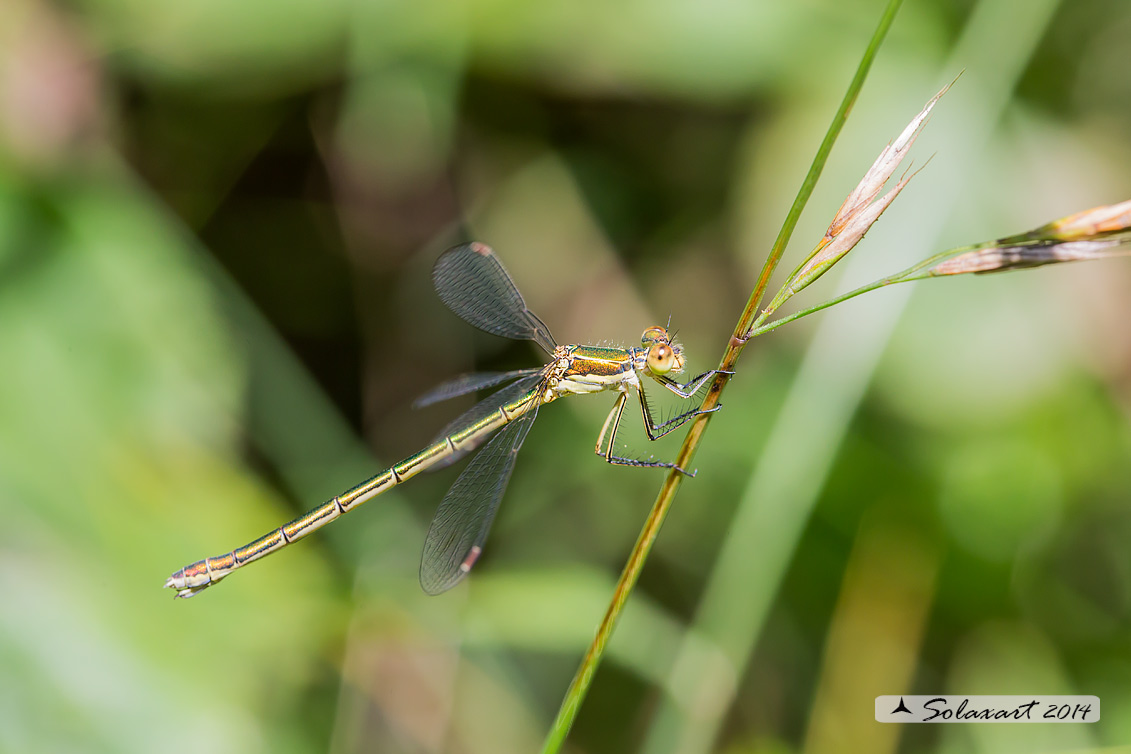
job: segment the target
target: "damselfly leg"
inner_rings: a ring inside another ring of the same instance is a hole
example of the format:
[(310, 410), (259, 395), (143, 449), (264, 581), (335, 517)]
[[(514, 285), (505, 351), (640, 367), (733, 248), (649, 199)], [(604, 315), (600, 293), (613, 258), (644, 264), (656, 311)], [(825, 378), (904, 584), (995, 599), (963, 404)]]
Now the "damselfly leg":
[(675, 469), (687, 476), (694, 476), (694, 473), (690, 473), (671, 462), (638, 459), (621, 456), (614, 454), (613, 450), (616, 444), (616, 438), (621, 426), (621, 421), (628, 396), (627, 392), (621, 392), (618, 396), (617, 400), (607, 417), (597, 441), (595, 452), (610, 464), (636, 467), (663, 468)]
[(718, 374), (734, 374), (730, 371), (718, 370), (709, 370), (681, 385), (665, 375), (653, 375), (653, 378), (659, 382), (670, 391), (684, 399), (689, 398), (699, 391), (708, 379), (712, 378)]
[[(616, 402), (608, 415), (597, 440), (595, 452), (610, 464), (639, 467), (675, 469), (686, 476), (694, 477), (695, 473), (686, 470), (674, 463), (651, 459), (647, 460), (618, 455), (613, 452), (616, 445), (616, 439), (621, 427), (621, 422), (629, 394), (621, 391)], [(642, 388), (639, 392), (645, 429), (651, 440), (659, 439), (698, 415), (717, 411), (719, 406), (708, 410), (693, 409), (683, 413), (659, 425), (655, 424), (648, 410)]]
[(657, 423), (652, 416), (645, 392), (642, 387), (638, 393), (644, 427), (649, 439), (653, 441), (660, 439), (681, 426), (694, 417), (699, 415), (713, 413), (720, 409), (722, 405), (717, 405), (710, 409), (704, 410), (697, 407), (690, 409), (662, 422)]

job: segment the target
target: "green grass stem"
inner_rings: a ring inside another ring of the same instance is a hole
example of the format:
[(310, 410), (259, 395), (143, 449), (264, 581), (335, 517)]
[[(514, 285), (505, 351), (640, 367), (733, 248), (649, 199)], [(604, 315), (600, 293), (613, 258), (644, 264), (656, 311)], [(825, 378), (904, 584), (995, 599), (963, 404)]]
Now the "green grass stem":
[[(882, 298), (850, 319), (826, 318), (815, 334), (749, 480), (707, 581), (701, 602), (666, 686), (681, 691), (662, 700), (643, 750), (647, 754), (698, 754), (712, 750), (800, 539), (847, 428), (858, 407), (907, 297), (896, 295)], [(1010, 93), (1056, 11), (1057, 0), (1034, 2), (1021, 17), (1007, 0), (981, 0), (943, 70), (966, 68), (968, 84), (949, 96), (946, 120), (951, 121), (946, 161), (936, 161), (932, 174), (938, 186), (929, 196), (911, 195), (890, 222), (915, 238), (903, 251), (935, 245), (974, 165), (1010, 99)], [(844, 275), (848, 277), (867, 261), (865, 249), (856, 249)], [(1018, 26), (1007, 40), (995, 32), (1010, 13)], [(706, 648), (726, 658), (709, 666), (694, 661)]]
[[(810, 197), (835, 142), (856, 100), (880, 46), (894, 19), (902, 0), (890, 0), (884, 12), (783, 224), (720, 362), (719, 370), (732, 370), (748, 338), (770, 279), (782, 257), (802, 212)], [(626, 602), (634, 587), (684, 475), (673, 470), (666, 478), (619, 579), (611, 601), (594, 637), (569, 687), (543, 746), (543, 754), (552, 754), (560, 750), (578, 713)], [(677, 456), (676, 465), (682, 468), (689, 468), (711, 415), (706, 413), (694, 420)], [(707, 410), (716, 406), (727, 381), (727, 375), (719, 375), (709, 389), (702, 407)]]

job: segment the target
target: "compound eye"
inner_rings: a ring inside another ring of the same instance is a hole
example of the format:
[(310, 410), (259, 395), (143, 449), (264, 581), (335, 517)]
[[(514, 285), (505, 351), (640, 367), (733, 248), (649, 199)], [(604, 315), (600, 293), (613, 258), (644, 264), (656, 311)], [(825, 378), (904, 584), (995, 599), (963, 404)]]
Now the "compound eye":
[(664, 328), (658, 326), (654, 326), (645, 330), (642, 336), (641, 341), (642, 345), (646, 347), (654, 343), (667, 340), (667, 334)]
[(649, 351), (647, 357), (647, 365), (649, 369), (653, 374), (662, 375), (666, 374), (672, 370), (676, 364), (676, 357), (674, 351), (671, 346), (665, 343), (656, 343)]

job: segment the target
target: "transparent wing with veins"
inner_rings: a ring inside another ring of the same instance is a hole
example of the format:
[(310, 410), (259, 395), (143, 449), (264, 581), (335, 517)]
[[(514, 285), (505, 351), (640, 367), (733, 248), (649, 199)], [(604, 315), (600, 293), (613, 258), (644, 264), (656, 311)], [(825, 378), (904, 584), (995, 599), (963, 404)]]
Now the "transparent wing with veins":
[(451, 398), (492, 387), (506, 382), (541, 373), (544, 369), (540, 367), (506, 372), (482, 372), (461, 375), (439, 385), (416, 399), (413, 404), (413, 408), (419, 409)]
[(481, 243), (474, 242), (455, 247), (444, 253), (437, 261), (433, 270), (433, 280), (438, 296), (453, 312), (470, 324), (486, 332), (517, 340), (533, 340), (548, 353), (553, 353), (556, 343), (546, 325), (528, 309), (519, 291), (491, 248)]
[(453, 587), (468, 573), (481, 553), (484, 543), (513, 470), (516, 457), (536, 417), (538, 406), (537, 402), (529, 411), (500, 430), (470, 462), (444, 497), (431, 523), (423, 550), (420, 571), (420, 583), (426, 593), (435, 595)]
[[(445, 426), (434, 438), (436, 442), (478, 422), (494, 413), (498, 412), (501, 407), (514, 402), (535, 388), (543, 379), (542, 370), (537, 370), (534, 374), (500, 390), (484, 399)], [(458, 461), (477, 448), (479, 444), (465, 444), (460, 450), (448, 457), (433, 464), (429, 471), (442, 469)]]

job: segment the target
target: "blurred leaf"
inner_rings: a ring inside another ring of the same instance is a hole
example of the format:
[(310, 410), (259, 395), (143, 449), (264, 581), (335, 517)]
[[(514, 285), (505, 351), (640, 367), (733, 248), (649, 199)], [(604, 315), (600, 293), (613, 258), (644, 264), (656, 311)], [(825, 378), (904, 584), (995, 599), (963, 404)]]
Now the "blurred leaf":
[[(242, 364), (216, 310), (209, 286), (176, 237), (136, 194), (115, 182), (59, 184), (49, 196), (6, 182), (3, 199), (26, 241), (9, 254), (0, 309), (0, 378), (0, 499), (5, 519), (19, 525), (4, 537), (7, 580), (16, 578), (15, 563), (37, 575), (25, 585), (10, 637), (25, 653), (21, 682), (47, 688), (81, 720), (90, 710), (91, 693), (116, 705), (97, 714), (99, 735), (110, 751), (169, 749), (166, 731), (181, 724), (202, 732), (204, 738), (183, 738), (176, 745), (188, 751), (204, 746), (234, 751), (246, 749), (256, 723), (242, 711), (263, 680), (306, 674), (309, 670), (276, 662), (289, 642), (318, 643), (327, 628), (325, 598), (293, 599), (283, 624), (239, 600), (240, 586), (193, 610), (172, 603), (157, 585), (165, 573), (217, 541), (208, 531), (261, 531), (286, 515), (268, 493), (249, 480), (236, 454), (235, 432)], [(326, 581), (309, 550), (261, 572), (281, 591), (285, 584)], [(16, 725), (34, 739), (37, 717), (16, 715)], [(106, 663), (106, 670), (72, 674), (90, 663)], [(80, 645), (63, 638), (73, 630), (90, 638)], [(77, 656), (68, 660), (53, 648), (72, 646)], [(117, 678), (118, 691), (104, 694), (109, 677)], [(215, 631), (219, 619), (240, 631)]]

